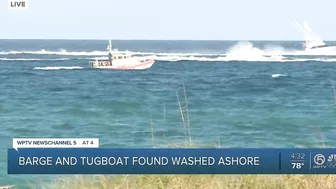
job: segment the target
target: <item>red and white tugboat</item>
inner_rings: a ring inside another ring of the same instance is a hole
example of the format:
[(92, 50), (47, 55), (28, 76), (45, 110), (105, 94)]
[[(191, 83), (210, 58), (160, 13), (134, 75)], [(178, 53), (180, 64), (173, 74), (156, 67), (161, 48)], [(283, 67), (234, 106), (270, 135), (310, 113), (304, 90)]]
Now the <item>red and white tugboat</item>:
[(138, 57), (132, 57), (132, 56), (128, 54), (123, 52), (119, 52), (118, 49), (113, 49), (112, 51), (112, 47), (111, 40), (109, 40), (109, 44), (107, 48), (109, 50), (108, 59), (106, 60), (101, 60), (89, 61), (89, 65), (93, 68), (102, 69), (109, 69), (122, 70), (147, 69), (151, 67), (155, 63), (154, 59), (145, 59)]

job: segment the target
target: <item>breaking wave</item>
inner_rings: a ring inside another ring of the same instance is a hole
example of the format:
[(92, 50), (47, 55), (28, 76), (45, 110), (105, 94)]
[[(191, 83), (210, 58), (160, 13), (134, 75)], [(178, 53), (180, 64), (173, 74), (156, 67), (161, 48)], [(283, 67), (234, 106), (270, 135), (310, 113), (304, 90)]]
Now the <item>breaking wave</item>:
[(44, 55), (56, 55), (73, 56), (89, 56), (102, 55), (106, 55), (107, 51), (97, 51), (87, 52), (83, 51), (77, 52), (67, 52), (66, 50), (62, 49), (59, 51), (50, 51), (42, 49), (43, 50), (35, 51), (14, 51), (4, 52), (0, 52), (0, 55), (18, 55), (23, 54), (21, 55), (27, 54)]
[(71, 60), (71, 58), (60, 58), (50, 59), (34, 58), (0, 58), (0, 60), (7, 61), (45, 61), (49, 60), (51, 61), (55, 61), (59, 60), (60, 61), (67, 60)]
[[(290, 57), (290, 58), (283, 56), (279, 55), (269, 56), (230, 56), (232, 55), (224, 56), (213, 57), (199, 56), (200, 57), (194, 56), (160, 56), (154, 55), (152, 56), (144, 56), (138, 57), (139, 59), (143, 58), (148, 59), (153, 59), (157, 61), (173, 62), (186, 61), (212, 62), (238, 62), (236, 61), (243, 62), (299, 62), (336, 62), (336, 58), (300, 58)], [(75, 58), (58, 58), (52, 59), (44, 58), (46, 59), (40, 58), (0, 58), (0, 61), (55, 61), (78, 60), (101, 60), (106, 59), (105, 55), (100, 57), (84, 58), (73, 57)]]
[(272, 74), (273, 79), (274, 78), (286, 76), (287, 75), (281, 74)]
[(34, 70), (63, 70), (61, 69), (69, 70), (78, 69), (82, 69), (85, 67), (73, 66), (62, 67), (54, 66), (48, 66), (44, 67), (34, 67)]
[[(107, 51), (75, 51), (69, 52), (63, 49), (59, 51), (50, 51), (42, 49), (43, 50), (35, 51), (7, 51), (9, 52), (4, 51), (0, 52), (0, 55), (26, 55), (24, 54), (31, 55), (52, 55), (71, 56), (104, 56), (109, 52)], [(218, 56), (223, 54), (212, 54), (192, 53), (165, 53), (145, 52), (139, 52), (125, 51), (121, 51), (119, 52), (127, 53), (133, 55), (149, 55), (168, 56), (195, 56), (199, 55), (212, 56)]]
[[(336, 62), (336, 48), (321, 49), (312, 51), (306, 51), (294, 49), (286, 49), (281, 46), (266, 46), (262, 48), (255, 47), (251, 42), (239, 42), (223, 53), (214, 54), (198, 53), (169, 53), (163, 52), (159, 53), (151, 52), (142, 52), (120, 51), (126, 53), (127, 53), (133, 56), (141, 58), (151, 58), (160, 61), (167, 61), (171, 62), (182, 61), (193, 61), (216, 62), (243, 61), (273, 62), (303, 62), (308, 61), (331, 62)], [(106, 59), (107, 51), (92, 51), (88, 52), (84, 51), (77, 51), (69, 52), (63, 49), (56, 51), (50, 51), (42, 49), (38, 51), (18, 51), (0, 52), (1, 57), (0, 60), (11, 61), (11, 60), (15, 61), (46, 60), (59, 60), (82, 59), (86, 59), (90, 60), (95, 59)], [(66, 58), (53, 58), (55, 59), (48, 58), (44, 59), (39, 57), (37, 58), (14, 58), (2, 57), (5, 55), (51, 55), (66, 56)]]

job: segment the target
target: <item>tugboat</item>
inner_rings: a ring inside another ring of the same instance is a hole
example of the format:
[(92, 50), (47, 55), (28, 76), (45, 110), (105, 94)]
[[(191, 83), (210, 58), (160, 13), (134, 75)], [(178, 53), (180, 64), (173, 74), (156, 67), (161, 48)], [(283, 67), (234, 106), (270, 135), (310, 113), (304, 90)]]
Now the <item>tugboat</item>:
[(117, 48), (112, 50), (112, 45), (111, 40), (109, 40), (109, 44), (107, 48), (109, 50), (108, 59), (106, 60), (99, 60), (89, 61), (89, 66), (93, 68), (102, 69), (107, 69), (124, 70), (147, 69), (151, 67), (155, 63), (154, 59), (143, 59), (139, 57), (132, 57), (132, 56), (128, 54), (123, 52), (119, 52)]

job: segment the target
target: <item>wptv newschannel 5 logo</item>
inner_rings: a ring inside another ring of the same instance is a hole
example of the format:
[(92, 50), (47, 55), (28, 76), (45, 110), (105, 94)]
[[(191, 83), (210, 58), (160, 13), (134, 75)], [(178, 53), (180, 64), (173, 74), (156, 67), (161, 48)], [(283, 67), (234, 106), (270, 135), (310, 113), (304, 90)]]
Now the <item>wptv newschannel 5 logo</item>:
[(321, 168), (321, 169), (330, 168), (336, 168), (336, 153), (334, 154), (327, 155), (323, 154), (316, 154), (313, 159), (312, 166), (312, 168), (316, 169)]
[(11, 10), (24, 10), (28, 9), (28, 0), (8, 0), (8, 9)]

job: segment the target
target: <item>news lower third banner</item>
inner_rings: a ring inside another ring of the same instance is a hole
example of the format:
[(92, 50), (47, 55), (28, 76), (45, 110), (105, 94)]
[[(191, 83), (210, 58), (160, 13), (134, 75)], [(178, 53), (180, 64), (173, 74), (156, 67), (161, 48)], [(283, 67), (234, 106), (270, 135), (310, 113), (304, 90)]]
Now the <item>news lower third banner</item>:
[(336, 149), (325, 148), (319, 149), (309, 149), (295, 148), (291, 149), (277, 148), (272, 149), (252, 148), (217, 148), (211, 149), (207, 148), (203, 149), (195, 148), (188, 149), (178, 148), (99, 148), (99, 139), (13, 139), (13, 148), (8, 149), (8, 174), (336, 174)]

